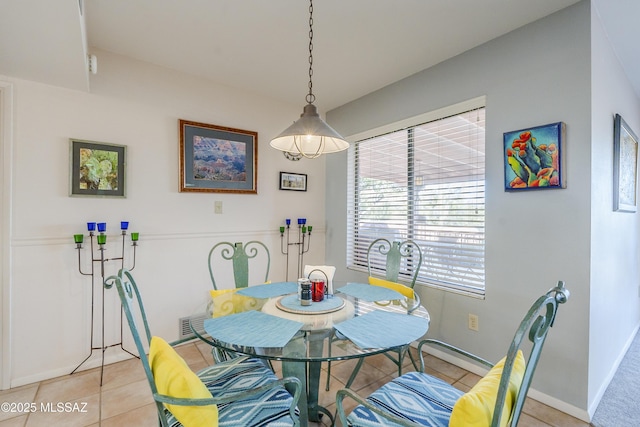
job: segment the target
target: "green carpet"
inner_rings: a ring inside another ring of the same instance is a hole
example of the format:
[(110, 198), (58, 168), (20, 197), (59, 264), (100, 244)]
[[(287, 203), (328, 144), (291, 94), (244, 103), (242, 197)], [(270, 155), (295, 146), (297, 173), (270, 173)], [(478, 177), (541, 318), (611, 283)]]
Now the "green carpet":
[(591, 423), (594, 427), (609, 427), (640, 426), (640, 333), (638, 333), (634, 339), (607, 389), (606, 390), (601, 401), (598, 406)]

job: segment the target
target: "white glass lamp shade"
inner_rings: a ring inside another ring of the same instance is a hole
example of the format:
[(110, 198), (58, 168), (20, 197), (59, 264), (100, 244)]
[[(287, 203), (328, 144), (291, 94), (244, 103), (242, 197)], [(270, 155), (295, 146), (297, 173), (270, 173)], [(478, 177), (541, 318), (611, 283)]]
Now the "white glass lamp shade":
[(324, 154), (342, 151), (349, 147), (349, 143), (342, 138), (337, 132), (322, 120), (317, 112), (315, 105), (308, 103), (304, 108), (300, 118), (284, 131), (270, 142), (271, 147), (283, 151), (298, 154), (298, 153), (307, 158), (314, 158)]

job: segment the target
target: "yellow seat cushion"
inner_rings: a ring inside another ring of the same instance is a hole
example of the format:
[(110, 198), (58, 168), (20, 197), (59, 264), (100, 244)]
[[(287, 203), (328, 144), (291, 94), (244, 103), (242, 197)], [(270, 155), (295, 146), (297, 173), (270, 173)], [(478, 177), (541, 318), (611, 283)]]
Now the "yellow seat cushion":
[(399, 283), (373, 277), (369, 276), (368, 280), (370, 285), (380, 286), (388, 288), (396, 291), (400, 293), (408, 298), (414, 299), (414, 290), (407, 286)]
[(225, 289), (223, 290), (210, 290), (213, 305), (212, 312), (212, 317), (220, 317), (251, 310), (260, 310), (266, 301), (266, 299), (259, 299), (235, 293), (240, 289)]
[[(212, 395), (205, 385), (199, 378), (188, 366), (182, 357), (162, 338), (153, 336), (150, 344), (149, 361), (157, 390), (161, 394), (177, 398), (195, 399), (206, 398), (212, 399)], [(218, 426), (218, 409), (215, 404), (206, 406), (186, 406), (165, 404), (167, 408), (184, 427)]]
[[(449, 422), (449, 427), (485, 427), (491, 425), (497, 398), (498, 389), (506, 358), (503, 358), (468, 392), (463, 395), (455, 404)], [(522, 351), (518, 350), (510, 378), (508, 390), (505, 401), (500, 426), (506, 426), (510, 418), (512, 408), (521, 385), (526, 365)]]

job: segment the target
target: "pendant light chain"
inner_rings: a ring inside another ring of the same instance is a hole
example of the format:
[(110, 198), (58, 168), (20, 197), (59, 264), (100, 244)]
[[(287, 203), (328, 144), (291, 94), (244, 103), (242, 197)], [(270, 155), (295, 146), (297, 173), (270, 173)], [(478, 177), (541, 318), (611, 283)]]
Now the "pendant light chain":
[(310, 159), (316, 158), (326, 153), (333, 153), (345, 150), (349, 147), (349, 143), (320, 117), (317, 108), (314, 104), (316, 98), (313, 92), (313, 0), (309, 0), (309, 58), (309, 73), (308, 92), (306, 96), (307, 103), (303, 108), (303, 112), (298, 120), (282, 132), (270, 142), (271, 147), (284, 152), (286, 158), (290, 160), (298, 160), (303, 157)]
[(315, 96), (313, 93), (313, 87), (312, 81), (313, 71), (312, 67), (313, 63), (313, 53), (312, 55), (313, 47), (313, 2), (314, 1), (310, 0), (309, 13), (309, 82), (308, 86), (309, 88), (309, 92), (306, 98), (307, 103), (311, 104), (315, 102)]

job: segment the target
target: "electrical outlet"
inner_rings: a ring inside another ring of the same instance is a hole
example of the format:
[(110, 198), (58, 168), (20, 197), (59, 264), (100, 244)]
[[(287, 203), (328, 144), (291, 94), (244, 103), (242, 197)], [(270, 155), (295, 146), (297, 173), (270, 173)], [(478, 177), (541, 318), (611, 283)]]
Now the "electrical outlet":
[(468, 328), (471, 330), (475, 331), (479, 331), (479, 320), (477, 315), (473, 314), (469, 314), (468, 317)]
[(223, 206), (222, 201), (215, 201), (214, 206), (214, 210), (215, 214), (222, 214), (223, 212)]

